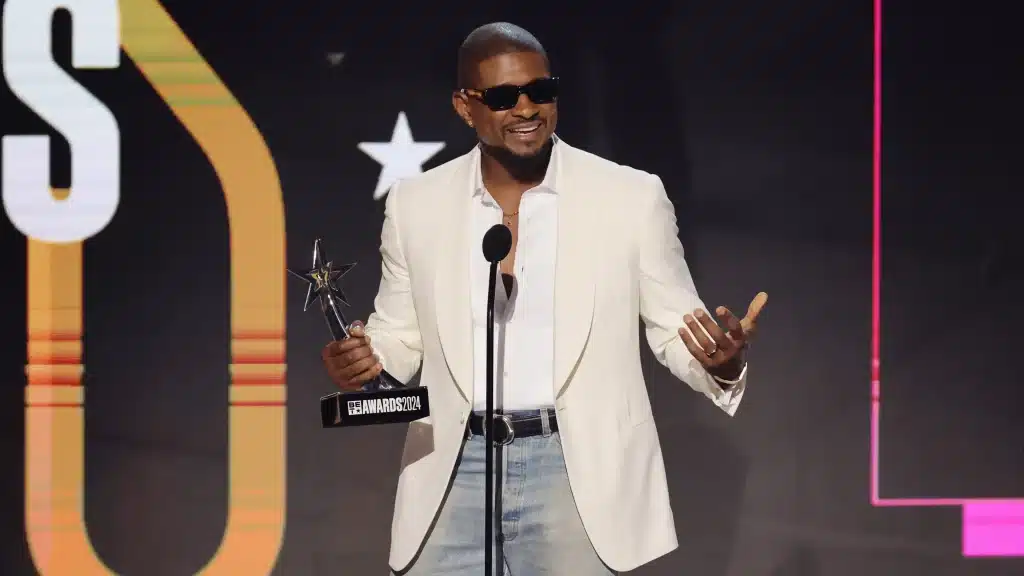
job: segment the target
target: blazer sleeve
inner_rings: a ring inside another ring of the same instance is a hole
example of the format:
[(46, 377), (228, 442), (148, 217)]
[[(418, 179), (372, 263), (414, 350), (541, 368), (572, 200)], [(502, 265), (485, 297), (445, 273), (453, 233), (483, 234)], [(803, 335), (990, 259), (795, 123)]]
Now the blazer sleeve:
[(374, 302), (374, 312), (369, 316), (366, 326), (366, 332), (370, 337), (372, 347), (386, 370), (400, 381), (408, 383), (419, 369), (422, 358), (422, 341), (412, 295), (409, 271), (402, 244), (399, 203), (400, 199), (399, 184), (395, 183), (387, 196), (381, 238), (382, 273), (379, 289)]
[(643, 224), (636, 227), (636, 239), (640, 313), (645, 326), (647, 340), (658, 361), (697, 392), (702, 393), (728, 414), (734, 415), (745, 391), (747, 370), (745, 369), (738, 380), (719, 384), (691, 354), (678, 334), (678, 330), (685, 327), (682, 317), (698, 308), (707, 310), (698, 295), (684, 256), (683, 247), (680, 242), (674, 208), (659, 177), (649, 174), (649, 186), (641, 196), (642, 208), (636, 221)]

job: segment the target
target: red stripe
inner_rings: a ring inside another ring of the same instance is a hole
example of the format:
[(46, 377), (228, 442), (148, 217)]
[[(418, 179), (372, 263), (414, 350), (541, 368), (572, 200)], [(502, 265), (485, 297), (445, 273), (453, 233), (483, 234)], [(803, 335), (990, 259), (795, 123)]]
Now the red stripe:
[(237, 364), (283, 364), (285, 361), (285, 353), (276, 353), (272, 354), (266, 353), (234, 353), (232, 356), (232, 363)]
[(283, 385), (284, 379), (278, 375), (274, 377), (268, 377), (264, 378), (250, 377), (236, 378), (232, 380), (231, 385), (234, 386), (278, 386)]
[(42, 353), (28, 354), (28, 364), (33, 365), (56, 365), (79, 364), (82, 356), (79, 354)]

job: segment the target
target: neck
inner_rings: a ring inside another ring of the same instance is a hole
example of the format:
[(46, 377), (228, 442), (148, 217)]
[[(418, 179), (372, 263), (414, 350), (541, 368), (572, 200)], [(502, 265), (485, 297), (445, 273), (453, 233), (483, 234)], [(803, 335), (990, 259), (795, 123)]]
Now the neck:
[(481, 143), (481, 174), (485, 187), (493, 193), (496, 190), (512, 188), (518, 188), (524, 191), (541, 183), (546, 173), (550, 159), (553, 143), (550, 139), (541, 152), (534, 156), (528, 157), (517, 156), (500, 147), (494, 147)]

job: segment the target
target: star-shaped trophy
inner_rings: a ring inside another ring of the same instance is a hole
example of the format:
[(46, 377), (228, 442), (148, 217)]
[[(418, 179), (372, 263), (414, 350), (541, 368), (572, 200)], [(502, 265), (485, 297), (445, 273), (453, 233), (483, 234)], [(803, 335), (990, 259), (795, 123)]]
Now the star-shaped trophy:
[[(384, 370), (364, 384), (361, 391), (351, 392), (336, 392), (320, 398), (322, 427), (337, 427), (389, 423), (411, 422), (430, 415), (427, 390), (422, 387), (408, 387)], [(321, 238), (314, 241), (312, 270), (302, 273), (287, 269), (288, 274), (307, 282), (307, 292), (303, 310), (307, 311), (314, 300), (319, 301), (322, 312), (335, 342), (348, 338), (350, 325), (342, 312), (342, 307), (350, 305), (338, 282), (343, 277), (354, 267), (355, 263), (335, 267), (333, 262), (324, 257)]]
[(307, 293), (303, 311), (307, 311), (314, 300), (318, 300), (334, 340), (343, 340), (349, 336), (348, 330), (349, 325), (345, 318), (340, 305), (349, 306), (348, 301), (341, 288), (336, 283), (356, 265), (355, 263), (343, 265), (335, 269), (332, 261), (325, 262), (322, 253), (322, 240), (318, 238), (314, 240), (313, 255), (313, 267), (309, 272), (301, 273), (288, 269), (289, 274), (308, 283)]

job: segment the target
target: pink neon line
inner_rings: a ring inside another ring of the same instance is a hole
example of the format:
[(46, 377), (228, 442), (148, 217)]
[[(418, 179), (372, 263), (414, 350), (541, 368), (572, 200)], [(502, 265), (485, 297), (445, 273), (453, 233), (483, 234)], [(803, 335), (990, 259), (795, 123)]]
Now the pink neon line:
[(881, 245), (881, 218), (882, 108), (882, 10), (883, 0), (874, 0), (874, 13), (873, 144), (873, 231), (872, 290), (871, 393), (870, 453), (870, 498), (872, 505), (882, 507), (951, 506), (961, 506), (968, 500), (960, 498), (945, 499), (925, 498), (881, 498), (880, 493), (880, 433), (879, 429), (881, 396), (880, 371)]
[(962, 507), (964, 516), (962, 552), (966, 556), (1024, 556), (1024, 499), (1008, 500), (1004, 498), (881, 498), (880, 493), (880, 415), (881, 395), (880, 372), (881, 240), (882, 88), (882, 0), (874, 0), (873, 157), (873, 219), (871, 377), (870, 464), (870, 500), (874, 507)]
[(882, 106), (882, 10), (883, 0), (874, 0), (874, 67), (873, 90), (873, 230), (872, 289), (871, 393), (870, 449), (870, 499), (873, 506), (884, 507), (953, 506), (961, 506), (970, 500), (959, 498), (881, 498), (880, 493), (880, 433), (879, 429), (881, 396), (880, 369), (881, 233), (881, 220)]
[(966, 557), (1024, 557), (1024, 499), (1011, 500), (991, 498), (880, 498), (880, 413), (881, 395), (880, 372), (881, 245), (882, 79), (882, 0), (874, 0), (873, 155), (873, 218), (871, 376), (870, 455), (870, 500), (874, 507), (916, 507), (961, 506), (963, 516), (961, 552)]
[(873, 132), (873, 241), (872, 276), (872, 329), (871, 352), (871, 390), (870, 463), (870, 497), (873, 504), (880, 502), (879, 490), (879, 428), (880, 406), (880, 303), (881, 257), (880, 235), (881, 229), (881, 193), (882, 77), (882, 0), (874, 0), (874, 25)]
[(879, 498), (872, 502), (873, 506), (878, 507), (951, 507), (962, 506), (969, 502), (974, 502), (974, 500), (958, 499), (928, 498)]

